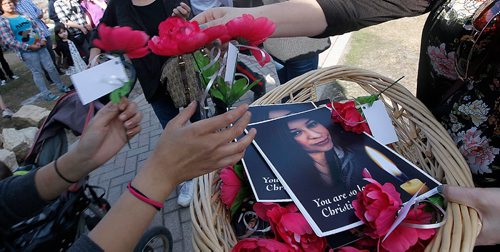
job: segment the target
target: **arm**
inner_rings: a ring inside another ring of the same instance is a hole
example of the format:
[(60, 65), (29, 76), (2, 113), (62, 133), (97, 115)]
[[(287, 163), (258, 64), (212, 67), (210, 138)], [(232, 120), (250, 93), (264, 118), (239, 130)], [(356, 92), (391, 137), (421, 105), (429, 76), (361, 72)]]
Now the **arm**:
[[(236, 143), (231, 141), (242, 133), (250, 119), (250, 114), (247, 110), (248, 106), (243, 105), (234, 110), (219, 116), (191, 124), (188, 123), (190, 116), (195, 112), (196, 106), (192, 103), (167, 125), (153, 153), (138, 174), (132, 181), (132, 185), (150, 198), (163, 203), (176, 185), (182, 181), (201, 175), (237, 162), (242, 158), (246, 147), (252, 142), (256, 130), (251, 130), (249, 134)], [(106, 251), (131, 251), (144, 232), (157, 212), (155, 208), (139, 200), (126, 191), (98, 225), (90, 232), (89, 237), (102, 248)], [(237, 120), (233, 127), (227, 128), (226, 127)], [(217, 129), (226, 129), (221, 131)]]
[[(244, 13), (248, 13), (257, 17), (264, 16), (269, 18), (275, 23), (277, 27), (273, 37), (312, 36), (323, 36), (336, 35), (361, 29), (368, 26), (403, 17), (412, 16), (422, 14), (430, 9), (430, 0), (385, 0), (377, 1), (369, 0), (347, 1), (323, 0), (291, 0), (286, 2), (268, 5), (252, 8), (214, 8), (197, 15), (194, 19), (203, 24), (209, 22), (208, 26), (224, 23), (235, 17), (240, 16)], [(285, 9), (288, 15), (281, 15)]]
[[(100, 110), (82, 136), (76, 148), (60, 157), (57, 162), (58, 169), (65, 178), (76, 181), (84, 177), (104, 163), (117, 153), (126, 142), (125, 133), (130, 138), (140, 131), (141, 114), (137, 112), (137, 105), (124, 99), (120, 105), (114, 105), (110, 103)], [(0, 181), (0, 228), (7, 228), (23, 219), (30, 217), (43, 207), (50, 201), (55, 199), (71, 185), (64, 180), (56, 173), (53, 162), (27, 175), (13, 177)]]

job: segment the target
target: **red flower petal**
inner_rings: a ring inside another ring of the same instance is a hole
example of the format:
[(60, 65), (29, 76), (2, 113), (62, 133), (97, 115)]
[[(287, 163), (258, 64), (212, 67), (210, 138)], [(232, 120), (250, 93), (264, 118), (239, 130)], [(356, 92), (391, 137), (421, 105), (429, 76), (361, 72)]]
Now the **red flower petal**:
[(240, 240), (231, 251), (236, 252), (248, 252), (252, 251), (277, 252), (292, 252), (293, 250), (288, 245), (275, 240), (270, 239), (252, 238), (245, 238), (247, 239)]
[(224, 204), (229, 208), (233, 203), (241, 187), (241, 181), (237, 175), (234, 171), (232, 167), (226, 167), (221, 170), (220, 175), (220, 179), (222, 180), (221, 189), (221, 199)]
[(275, 203), (264, 203), (258, 202), (254, 204), (253, 209), (259, 218), (265, 221), (269, 222), (269, 219), (266, 212), (276, 207), (280, 207), (279, 204)]
[(93, 44), (97, 47), (105, 51), (112, 52), (124, 53), (131, 58), (138, 58), (143, 57), (149, 53), (147, 48), (147, 44), (149, 37), (144, 31), (133, 30), (129, 27), (108, 27), (103, 23), (100, 24), (98, 29), (99, 39), (94, 39)]

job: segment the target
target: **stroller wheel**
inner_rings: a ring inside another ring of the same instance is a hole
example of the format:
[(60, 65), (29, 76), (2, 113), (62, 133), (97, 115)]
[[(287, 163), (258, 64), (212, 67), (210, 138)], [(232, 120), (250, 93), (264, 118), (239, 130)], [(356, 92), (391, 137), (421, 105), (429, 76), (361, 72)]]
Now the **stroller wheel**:
[(144, 252), (163, 251), (165, 252), (172, 251), (173, 243), (171, 234), (168, 229), (162, 226), (156, 226), (147, 231), (140, 240), (134, 250), (134, 252)]

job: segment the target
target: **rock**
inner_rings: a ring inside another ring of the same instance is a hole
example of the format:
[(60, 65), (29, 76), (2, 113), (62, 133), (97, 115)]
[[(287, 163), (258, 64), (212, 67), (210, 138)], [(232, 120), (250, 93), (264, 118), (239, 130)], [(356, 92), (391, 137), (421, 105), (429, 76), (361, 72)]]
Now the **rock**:
[(24, 105), (14, 114), (12, 118), (14, 126), (17, 128), (35, 127), (39, 127), (45, 118), (49, 115), (50, 111), (44, 108), (33, 105)]
[(30, 149), (33, 144), (38, 129), (34, 127), (24, 128), (25, 129), (18, 130), (11, 128), (3, 129), (2, 133), (4, 141), (4, 149), (12, 151), (16, 154), (16, 157), (23, 158), (27, 155)]
[(2, 149), (0, 149), (0, 161), (7, 165), (13, 172), (17, 167), (18, 169), (18, 164), (16, 160), (16, 156), (14, 152), (8, 150)]

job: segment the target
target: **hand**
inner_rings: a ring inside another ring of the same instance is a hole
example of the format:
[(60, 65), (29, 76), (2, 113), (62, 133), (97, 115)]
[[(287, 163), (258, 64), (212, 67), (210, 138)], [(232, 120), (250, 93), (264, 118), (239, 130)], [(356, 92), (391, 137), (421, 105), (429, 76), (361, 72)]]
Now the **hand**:
[(44, 40), (41, 40), (39, 44), (40, 46), (41, 47), (46, 46), (46, 42), (48, 41)]
[(189, 16), (191, 12), (191, 8), (186, 4), (182, 2), (181, 1), (180, 5), (173, 9), (172, 17), (173, 16), (177, 16), (185, 19), (189, 18)]
[(92, 31), (92, 29), (93, 29), (91, 24), (86, 23), (84, 26), (87, 31)]
[(79, 30), (84, 34), (86, 35), (88, 32), (88, 31), (85, 26), (79, 26)]
[(117, 105), (110, 102), (97, 113), (83, 134), (74, 152), (78, 156), (80, 160), (84, 160), (88, 164), (90, 169), (94, 169), (103, 164), (116, 154), (125, 144), (132, 137), (139, 133), (142, 115), (138, 110), (137, 103), (129, 102), (127, 98), (122, 98), (121, 102)]
[(39, 50), (41, 48), (40, 45), (34, 44), (30, 45), (28, 47), (29, 50), (34, 51)]
[(192, 20), (196, 21), (204, 28), (227, 23), (230, 20), (237, 17), (243, 15), (243, 8), (221, 7), (216, 8), (212, 8), (205, 11), (195, 16)]
[(241, 135), (243, 131), (249, 122), (251, 114), (247, 110), (249, 105), (241, 105), (236, 109), (215, 117), (189, 124), (188, 121), (195, 111), (196, 107), (196, 103), (192, 103), (185, 109), (168, 123), (152, 155), (148, 161), (150, 167), (155, 170), (153, 180), (157, 180), (158, 185), (169, 184), (162, 181), (166, 178), (174, 184), (208, 173), (216, 169), (222, 168), (236, 163), (243, 157), (245, 149), (252, 141), (256, 133), (255, 129), (250, 130), (248, 134), (237, 142), (233, 142), (234, 139)]
[(451, 186), (444, 186), (444, 195), (447, 200), (469, 206), (475, 209), (479, 213), (482, 224), (482, 228), (476, 241), (476, 246), (500, 244), (500, 201), (498, 200), (500, 196), (500, 188), (470, 188)]

